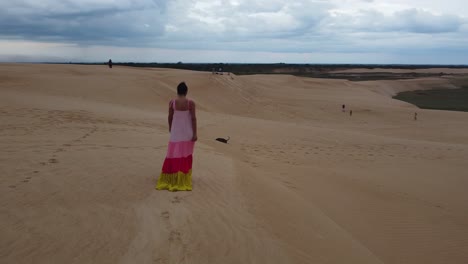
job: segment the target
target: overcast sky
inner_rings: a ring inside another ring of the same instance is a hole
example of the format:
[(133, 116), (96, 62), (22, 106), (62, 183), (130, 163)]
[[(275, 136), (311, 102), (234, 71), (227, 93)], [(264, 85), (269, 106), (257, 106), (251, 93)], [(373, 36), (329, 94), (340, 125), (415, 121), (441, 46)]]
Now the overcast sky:
[(207, 0), (203, 1), (179, 0), (0, 0), (0, 61), (105, 61), (111, 58), (115, 61), (158, 62), (248, 62), (325, 63), (400, 63), (433, 64), (468, 64), (468, 0), (260, 0)]

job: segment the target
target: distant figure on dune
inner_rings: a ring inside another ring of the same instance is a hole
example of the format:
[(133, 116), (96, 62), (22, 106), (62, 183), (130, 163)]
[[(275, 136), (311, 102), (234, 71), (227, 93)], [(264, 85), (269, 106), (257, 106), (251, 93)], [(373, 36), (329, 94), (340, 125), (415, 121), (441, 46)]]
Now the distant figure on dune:
[(156, 190), (183, 191), (192, 191), (192, 165), (194, 145), (197, 140), (197, 125), (196, 118), (195, 103), (187, 98), (188, 86), (182, 81), (177, 88), (178, 97), (170, 101), (169, 106), (169, 110), (168, 121), (169, 125), (170, 139), (166, 156), (161, 173), (156, 186)]
[(342, 112), (345, 112), (345, 104), (343, 104), (342, 107)]
[(113, 60), (109, 59), (108, 64), (109, 68), (112, 68), (112, 61)]
[(353, 112), (351, 109), (349, 113), (350, 113), (350, 116), (352, 116)]
[(414, 115), (414, 119), (416, 122), (417, 118), (417, 112), (415, 112)]

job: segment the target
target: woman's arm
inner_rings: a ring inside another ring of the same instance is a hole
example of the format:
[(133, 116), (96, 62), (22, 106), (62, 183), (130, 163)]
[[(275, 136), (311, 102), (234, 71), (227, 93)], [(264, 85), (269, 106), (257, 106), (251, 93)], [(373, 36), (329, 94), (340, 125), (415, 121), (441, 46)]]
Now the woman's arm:
[(197, 123), (196, 114), (195, 103), (192, 101), (190, 101), (190, 109), (192, 124), (193, 136), (192, 141), (197, 141)]
[(169, 103), (168, 120), (169, 128), (169, 132), (171, 132), (172, 123), (173, 119), (174, 111), (172, 103), (172, 99)]

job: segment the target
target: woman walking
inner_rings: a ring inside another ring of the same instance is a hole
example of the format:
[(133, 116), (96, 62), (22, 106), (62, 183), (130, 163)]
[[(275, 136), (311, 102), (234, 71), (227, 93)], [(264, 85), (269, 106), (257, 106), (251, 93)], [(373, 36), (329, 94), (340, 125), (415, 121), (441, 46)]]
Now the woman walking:
[(189, 87), (183, 82), (178, 85), (177, 90), (178, 97), (170, 101), (169, 106), (169, 114), (168, 118), (170, 137), (167, 153), (160, 176), (157, 183), (156, 190), (183, 191), (192, 191), (192, 183), (191, 179), (192, 173), (192, 165), (194, 145), (197, 140), (197, 127), (195, 109), (195, 102), (186, 98)]

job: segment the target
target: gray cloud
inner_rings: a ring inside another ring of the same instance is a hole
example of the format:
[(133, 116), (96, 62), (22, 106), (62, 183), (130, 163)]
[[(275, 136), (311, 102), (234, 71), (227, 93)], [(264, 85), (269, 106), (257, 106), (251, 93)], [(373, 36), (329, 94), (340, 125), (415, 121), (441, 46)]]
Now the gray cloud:
[[(305, 0), (297, 1), (275, 0), (171, 0), (111, 0), (105, 1), (83, 0), (79, 1), (67, 0), (17, 0), (0, 2), (0, 40), (14, 39), (18, 40), (76, 44), (83, 47), (90, 46), (110, 46), (189, 50), (203, 50), (293, 53), (365, 54), (363, 53), (385, 54), (385, 58), (389, 58), (390, 54), (409, 54), (423, 50), (429, 53), (458, 52), (468, 52), (468, 17), (455, 13), (440, 14), (423, 6), (405, 6), (401, 4), (391, 5), (395, 1), (375, 0)], [(418, 1), (429, 5), (431, 1)]]
[(163, 34), (165, 17), (165, 3), (161, 1), (116, 1), (112, 4), (107, 5), (95, 4), (91, 1), (84, 1), (79, 4), (72, 1), (41, 1), (41, 3), (26, 0), (0, 4), (0, 35), (4, 38), (17, 38), (43, 40), (70, 41), (81, 43), (109, 43), (136, 44), (149, 38)]
[(440, 33), (454, 32), (458, 31), (467, 20), (455, 15), (438, 15), (422, 10), (413, 8), (396, 12), (391, 15), (387, 15), (377, 10), (359, 10), (359, 12), (352, 14), (342, 14), (338, 13), (327, 19), (328, 26), (334, 30), (342, 30), (366, 32), (383, 32), (398, 31), (414, 33), (431, 33), (435, 34)]
[(437, 33), (456, 32), (460, 28), (464, 21), (459, 17), (455, 15), (436, 15), (429, 12), (416, 9), (409, 9), (395, 13), (393, 20), (395, 26), (388, 25), (388, 29), (393, 29), (411, 32), (420, 33)]

